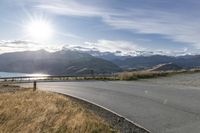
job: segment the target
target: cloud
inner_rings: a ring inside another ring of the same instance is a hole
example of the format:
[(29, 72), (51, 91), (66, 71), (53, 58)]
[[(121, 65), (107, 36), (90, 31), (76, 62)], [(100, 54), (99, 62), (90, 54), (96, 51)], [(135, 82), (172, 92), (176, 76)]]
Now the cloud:
[[(110, 9), (105, 9), (99, 8), (95, 6), (89, 5), (82, 3), (78, 2), (75, 0), (70, 0), (66, 1), (49, 1), (48, 3), (44, 2), (40, 2), (40, 4), (35, 6), (36, 8), (43, 9), (50, 12), (62, 15), (77, 16), (86, 16), (91, 17), (102, 16), (107, 15), (108, 11), (110, 11)], [(116, 15), (116, 13), (114, 12), (110, 12), (109, 15)]]
[(174, 41), (190, 44), (197, 47), (200, 47), (200, 40), (199, 36), (200, 32), (200, 20), (198, 16), (193, 15), (194, 12), (190, 12), (186, 14), (182, 14), (179, 12), (173, 12), (169, 10), (163, 9), (151, 8), (136, 7), (138, 8), (124, 8), (123, 10), (103, 7), (96, 5), (88, 5), (75, 1), (68, 0), (70, 1), (61, 1), (57, 2), (53, 1), (48, 4), (46, 3), (42, 3), (36, 7), (53, 13), (70, 16), (78, 16), (97, 17), (101, 17), (102, 21), (113, 27), (117, 29), (126, 29), (139, 34), (157, 34)]
[(119, 40), (107, 40), (101, 39), (103, 40), (99, 40), (92, 42), (86, 42), (82, 45), (66, 45), (65, 48), (67, 49), (74, 50), (87, 51), (91, 51), (108, 52), (113, 53), (117, 55), (131, 55), (136, 56), (140, 50), (145, 50), (145, 49), (141, 47), (140, 48), (138, 44), (131, 42)]
[(92, 42), (86, 42), (82, 45), (73, 45), (69, 44), (64, 46), (63, 49), (70, 50), (90, 52), (101, 52), (102, 54), (105, 53), (111, 53), (120, 56), (142, 56), (161, 55), (174, 56), (193, 55), (197, 55), (199, 52), (199, 50), (193, 51), (188, 50), (190, 49), (184, 48), (177, 50), (170, 50), (164, 49), (150, 50), (140, 46), (139, 44), (127, 41), (117, 40), (107, 40), (101, 39), (103, 40), (99, 40)]
[(109, 52), (116, 53), (124, 55), (134, 55), (136, 50), (140, 50), (143, 48), (138, 47), (138, 45), (131, 42), (125, 41), (120, 41), (116, 40), (118, 41), (104, 40), (99, 40), (96, 42), (85, 42), (84, 47), (88, 48), (95, 49), (101, 52)]
[(129, 55), (134, 56), (145, 56), (154, 55), (158, 54), (161, 55), (178, 56), (188, 54), (197, 54), (199, 53), (199, 49), (192, 53), (186, 48), (185, 48), (181, 50), (174, 51), (162, 50), (157, 50), (151, 51), (147, 49), (140, 47), (139, 44), (138, 44), (131, 42), (119, 40), (105, 40), (101, 39), (103, 40), (99, 40), (92, 42), (86, 42), (82, 45), (75, 45), (69, 44), (71, 45), (65, 45), (64, 48), (56, 46), (55, 47), (47, 45), (42, 44), (35, 42), (24, 40), (1, 40), (0, 43), (0, 53), (14, 52), (21, 51), (33, 51), (37, 50), (44, 49), (51, 52), (57, 51), (63, 49), (81, 51), (98, 51), (102, 53), (107, 52), (112, 53), (116, 55), (123, 56)]
[(59, 49), (57, 48), (56, 48), (45, 45), (35, 42), (24, 40), (1, 40), (0, 43), (0, 53), (14, 52), (21, 51), (32, 51), (37, 50), (44, 49), (48, 51), (54, 51)]
[[(119, 40), (114, 40), (116, 41), (110, 40), (102, 40), (104, 39), (92, 42), (86, 42), (82, 45), (72, 45), (74, 44), (65, 45), (65, 48), (68, 49), (73, 50), (88, 51), (92, 50), (102, 52), (109, 52), (114, 53), (118, 55), (135, 55), (137, 54), (137, 50), (144, 50), (143, 48), (139, 47), (138, 46), (138, 45), (131, 42)], [(1, 40), (0, 43), (0, 53), (14, 52), (19, 51), (32, 51), (37, 50), (44, 49), (48, 51), (54, 51), (61, 50), (62, 48), (61, 44), (60, 47), (55, 47), (48, 45), (41, 44), (39, 43), (26, 40)]]
[[(147, 34), (157, 34), (162, 35), (167, 38), (171, 39), (175, 41), (191, 44), (196, 45), (194, 46), (200, 47), (200, 40), (199, 36), (200, 32), (200, 27), (198, 23), (200, 22), (200, 19), (196, 18), (189, 18), (189, 17), (174, 13), (165, 12), (159, 11), (146, 10), (134, 9), (136, 10), (132, 10), (122, 18), (118, 17), (107, 17), (107, 18), (103, 20), (110, 25), (113, 26), (118, 29), (124, 29), (131, 30), (138, 33)], [(145, 15), (147, 14), (152, 14), (150, 15)]]
[(74, 34), (65, 32), (66, 33), (56, 33), (59, 35), (66, 37), (78, 39), (82, 39), (83, 38), (79, 36)]

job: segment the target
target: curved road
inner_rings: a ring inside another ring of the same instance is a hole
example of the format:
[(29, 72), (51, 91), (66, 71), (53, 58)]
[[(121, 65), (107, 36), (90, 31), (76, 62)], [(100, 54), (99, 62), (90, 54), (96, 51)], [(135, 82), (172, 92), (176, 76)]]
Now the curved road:
[[(107, 108), (127, 118), (151, 131), (153, 133), (196, 133), (200, 132), (200, 89), (196, 87), (193, 87), (177, 85), (169, 86), (166, 83), (165, 85), (142, 81), (110, 81), (106, 82), (102, 81), (87, 81), (85, 82), (44, 82), (38, 83), (38, 88), (45, 90), (66, 94), (82, 98), (98, 104)], [(21, 86), (32, 86), (32, 84), (24, 84)]]

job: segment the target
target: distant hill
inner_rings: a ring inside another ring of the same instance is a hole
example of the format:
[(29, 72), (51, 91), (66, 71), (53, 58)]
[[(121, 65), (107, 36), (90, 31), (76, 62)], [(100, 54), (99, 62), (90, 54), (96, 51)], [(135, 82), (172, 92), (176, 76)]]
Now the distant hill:
[(176, 57), (171, 56), (157, 55), (153, 55), (151, 56), (141, 56), (131, 57), (124, 59), (120, 59), (112, 60), (112, 62), (116, 64), (121, 67), (121, 68), (125, 70), (130, 69), (134, 69), (132, 70), (139, 69), (148, 69), (160, 64), (173, 63), (185, 69), (193, 68), (198, 67), (200, 67), (200, 55), (188, 55)]
[(160, 51), (160, 54), (157, 54), (153, 52), (143, 51), (136, 51), (136, 55), (135, 56), (127, 55), (123, 55), (119, 52), (121, 51), (111, 52), (101, 52), (97, 50), (93, 49), (85, 49), (81, 47), (76, 48), (71, 50), (82, 52), (80, 53), (84, 53), (89, 54), (95, 57), (110, 61), (117, 65), (124, 70), (133, 71), (138, 70), (149, 69), (155, 66), (160, 64), (173, 63), (185, 69), (200, 67), (200, 55), (193, 55), (175, 56), (171, 56), (163, 55), (164, 52)]
[(160, 64), (156, 66), (149, 70), (152, 71), (173, 71), (171, 70), (175, 71), (173, 70), (179, 70), (183, 69), (183, 68), (173, 63), (167, 63), (163, 64)]
[[(71, 49), (73, 50), (71, 51), (80, 51), (78, 52), (89, 54), (95, 57), (110, 61), (117, 65), (124, 70), (129, 71), (141, 70), (145, 69), (149, 69), (155, 66), (160, 64), (173, 63), (185, 69), (200, 67), (200, 55), (184, 55), (184, 53), (182, 53), (182, 56), (177, 56), (178, 54), (174, 54), (175, 56), (171, 56), (165, 55), (165, 52), (163, 51), (153, 52), (155, 51), (133, 51), (134, 55), (123, 55), (121, 51), (111, 52), (103, 52), (96, 49), (93, 49), (81, 47), (75, 47)], [(62, 48), (65, 49), (69, 49), (67, 48)]]
[(127, 58), (123, 60), (117, 59), (119, 60), (113, 60), (112, 62), (116, 64), (122, 68), (125, 69), (143, 69), (152, 68), (154, 66), (161, 64), (172, 62), (176, 59), (173, 57), (158, 55), (154, 55), (152, 56), (139, 56)]
[(13, 72), (34, 73), (43, 73), (55, 75), (72, 75), (93, 74), (105, 74), (110, 73), (117, 72), (121, 70), (118, 66), (111, 62), (103, 59), (97, 58), (85, 53), (82, 53), (77, 51), (63, 50), (52, 53), (48, 52), (44, 50), (40, 50), (38, 51), (31, 51), (17, 52), (1, 54), (0, 57), (0, 71)]

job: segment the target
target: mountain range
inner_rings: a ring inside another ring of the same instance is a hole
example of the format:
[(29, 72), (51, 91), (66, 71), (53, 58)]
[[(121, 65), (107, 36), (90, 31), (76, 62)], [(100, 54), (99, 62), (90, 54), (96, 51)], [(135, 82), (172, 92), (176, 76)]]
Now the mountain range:
[(175, 57), (171, 56), (159, 55), (154, 55), (150, 56), (142, 56), (132, 57), (124, 59), (118, 59), (111, 61), (114, 63), (119, 66), (123, 69), (125, 70), (128, 69), (132, 69), (136, 70), (141, 69), (148, 69), (160, 64), (171, 63), (176, 64), (176, 65), (181, 67), (185, 69), (195, 68), (200, 67), (200, 55), (188, 55)]
[(62, 49), (64, 50), (53, 52), (48, 52), (44, 50), (16, 52), (6, 53), (0, 55), (0, 71), (9, 72), (37, 73), (43, 73), (53, 75), (77, 75), (100, 74), (109, 74), (118, 72), (123, 71), (140, 70), (153, 68), (155, 66), (161, 64), (172, 63), (178, 67), (186, 69), (200, 67), (200, 55), (196, 55), (172, 56), (161, 55), (139, 56), (122, 56), (107, 52), (91, 51), (80, 51), (76, 50)]
[(63, 50), (51, 53), (44, 50), (40, 50), (38, 51), (27, 51), (21, 52), (5, 53), (0, 55), (0, 71), (9, 72), (13, 72), (34, 73), (43, 73), (53, 75), (73, 75), (94, 74), (108, 74), (120, 71), (122, 69), (115, 64), (109, 61), (89, 55), (90, 54), (83, 53), (76, 51)]
[(128, 55), (125, 56), (121, 55), (116, 54), (118, 53), (105, 52), (101, 52), (93, 50), (89, 50), (91, 51), (81, 51), (81, 52), (89, 54), (95, 57), (110, 61), (115, 64), (119, 66), (122, 70), (133, 70), (148, 69), (160, 64), (163, 64), (172, 63), (183, 68), (184, 69), (188, 69), (193, 68), (200, 67), (200, 55), (191, 55), (173, 56), (162, 55), (160, 54), (148, 53), (148, 54), (144, 51), (140, 51), (141, 54), (140, 54), (136, 56), (132, 56)]

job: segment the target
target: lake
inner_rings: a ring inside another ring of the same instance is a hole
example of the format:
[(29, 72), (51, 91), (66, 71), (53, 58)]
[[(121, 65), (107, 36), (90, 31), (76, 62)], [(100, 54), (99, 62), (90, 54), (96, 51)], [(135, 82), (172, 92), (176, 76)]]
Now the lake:
[(0, 77), (17, 77), (30, 76), (50, 76), (46, 74), (36, 73), (31, 74), (27, 73), (19, 73), (5, 72), (0, 72)]

